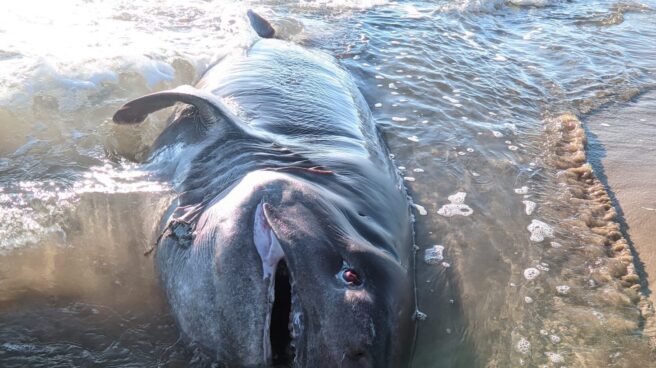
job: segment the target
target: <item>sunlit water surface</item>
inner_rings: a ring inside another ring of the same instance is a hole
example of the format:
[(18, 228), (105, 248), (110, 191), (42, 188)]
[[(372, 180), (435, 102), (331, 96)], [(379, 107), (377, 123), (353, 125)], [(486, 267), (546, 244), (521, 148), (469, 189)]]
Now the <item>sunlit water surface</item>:
[[(548, 128), (561, 113), (570, 112), (582, 117), (606, 106), (630, 100), (656, 86), (656, 2), (476, 0), (451, 2), (323, 1), (246, 3), (139, 1), (16, 2), (4, 5), (0, 20), (0, 363), (1, 367), (114, 366), (128, 367), (201, 365), (192, 349), (183, 345), (157, 283), (152, 258), (143, 255), (156, 240), (155, 225), (171, 198), (169, 183), (153, 182), (137, 163), (165, 124), (167, 112), (159, 113), (137, 128), (116, 128), (110, 120), (114, 110), (130, 98), (185, 83), (193, 84), (212, 61), (255, 40), (243, 14), (252, 6), (272, 20), (282, 38), (331, 53), (350, 71), (368, 101), (416, 203), (417, 280), (420, 311), (426, 316), (420, 323), (414, 367), (647, 367), (655, 361), (642, 296), (649, 286), (635, 279), (631, 258), (617, 259), (605, 238), (616, 240), (611, 221), (598, 224), (596, 207), (573, 198), (557, 162), (572, 150), (562, 149), (563, 135)], [(582, 173), (582, 187), (592, 185)]]

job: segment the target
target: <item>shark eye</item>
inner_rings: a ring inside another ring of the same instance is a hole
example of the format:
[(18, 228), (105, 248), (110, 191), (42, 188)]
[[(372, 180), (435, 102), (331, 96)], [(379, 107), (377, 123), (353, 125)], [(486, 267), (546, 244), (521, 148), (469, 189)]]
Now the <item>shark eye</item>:
[(346, 269), (342, 272), (342, 279), (350, 286), (358, 286), (362, 284), (359, 274), (354, 270), (350, 268)]

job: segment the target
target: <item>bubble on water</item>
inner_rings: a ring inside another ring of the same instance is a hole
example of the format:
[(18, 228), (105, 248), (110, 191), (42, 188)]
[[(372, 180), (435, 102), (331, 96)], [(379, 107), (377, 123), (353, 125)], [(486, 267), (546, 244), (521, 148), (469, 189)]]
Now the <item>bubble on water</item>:
[(497, 131), (492, 131), (492, 133), (495, 137), (499, 138), (503, 137), (503, 134), (501, 132)]
[(550, 335), (550, 339), (553, 344), (558, 344), (561, 340), (562, 339), (558, 336), (556, 335)]
[(460, 151), (459, 150), (458, 155), (462, 156), (466, 155), (466, 153), (462, 151)]
[(471, 176), (478, 177), (480, 176), (480, 174), (476, 172), (472, 172), (471, 174), (473, 175)]
[(427, 210), (422, 206), (418, 204), (414, 203), (412, 205), (418, 212), (421, 216), (426, 216), (427, 214)]
[(514, 145), (509, 145), (508, 148), (509, 150), (514, 151), (518, 150), (518, 147)]
[(388, 86), (388, 88), (393, 89), (398, 89), (398, 87), (393, 83), (389, 83)]
[(382, 103), (376, 103), (374, 106), (377, 108), (381, 108), (383, 106)]
[(405, 176), (403, 179), (410, 182), (414, 182), (416, 179), (413, 177), (409, 176)]
[(530, 233), (531, 233), (530, 240), (535, 242), (539, 242), (544, 241), (545, 238), (554, 238), (554, 232), (553, 228), (549, 225), (539, 220), (533, 219), (531, 223), (527, 228)]
[(530, 281), (538, 277), (540, 273), (540, 272), (538, 269), (531, 267), (524, 270), (523, 274), (525, 278), (526, 279)]
[(569, 293), (571, 288), (567, 285), (560, 285), (556, 287), (556, 290), (559, 294), (564, 295), (570, 294)]
[(531, 344), (530, 343), (526, 338), (522, 337), (521, 337), (515, 346), (516, 351), (520, 353), (525, 355), (530, 353)]
[(406, 167), (404, 166), (398, 166), (398, 169), (401, 170), (406, 170)]
[(420, 139), (416, 136), (411, 136), (407, 138), (409, 140), (413, 142), (418, 142), (419, 140)]
[(446, 262), (442, 262), (442, 266), (446, 268), (449, 268), (451, 266), (450, 263)]
[(414, 169), (413, 170), (413, 171), (419, 173), (423, 173), (425, 170), (421, 168), (416, 168)]
[(536, 209), (537, 205), (536, 203), (532, 201), (525, 200), (521, 202), (525, 205), (525, 211), (526, 215), (531, 215), (534, 211)]
[(551, 247), (556, 248), (561, 248), (562, 246), (562, 244), (557, 242), (550, 242)]
[(533, 298), (529, 297), (530, 296), (525, 296), (524, 299), (525, 303), (530, 304), (534, 302)]
[(392, 116), (392, 120), (396, 122), (403, 122), (407, 121), (407, 118), (403, 117), (398, 117), (394, 116), (393, 118)]
[(528, 193), (528, 188), (527, 186), (523, 186), (520, 188), (515, 188), (514, 191), (517, 194), (519, 194), (523, 195)]
[(466, 151), (470, 153), (473, 153), (474, 151), (474, 149), (472, 148), (467, 148)]
[(445, 250), (444, 246), (440, 245), (434, 245), (434, 246), (425, 250), (424, 259), (424, 261), (428, 264), (437, 264), (442, 262), (444, 258), (443, 254), (444, 248)]
[(545, 354), (549, 360), (550, 361), (553, 363), (557, 364), (558, 363), (564, 363), (564, 358), (559, 354), (551, 352), (545, 352)]

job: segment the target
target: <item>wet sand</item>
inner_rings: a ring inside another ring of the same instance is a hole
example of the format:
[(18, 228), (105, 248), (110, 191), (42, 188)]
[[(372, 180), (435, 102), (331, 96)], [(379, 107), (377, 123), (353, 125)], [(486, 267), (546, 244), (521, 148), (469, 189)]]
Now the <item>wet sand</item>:
[[(642, 279), (642, 289), (654, 305), (656, 302), (656, 220), (656, 92), (651, 91), (628, 103), (609, 107), (591, 116), (585, 120), (588, 137), (588, 159), (592, 164), (596, 174), (606, 186), (615, 207), (618, 211), (621, 224), (629, 242), (634, 250), (637, 270)], [(652, 318), (646, 324), (645, 332), (656, 336), (656, 324)]]

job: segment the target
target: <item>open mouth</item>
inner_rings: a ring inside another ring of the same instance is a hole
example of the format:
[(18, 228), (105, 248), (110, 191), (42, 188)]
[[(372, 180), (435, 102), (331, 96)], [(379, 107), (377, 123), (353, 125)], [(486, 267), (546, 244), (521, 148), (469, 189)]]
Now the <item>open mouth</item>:
[(302, 328), (301, 310), (294, 289), (294, 280), (286, 261), (285, 254), (272, 229), (265, 215), (265, 203), (260, 203), (256, 209), (254, 225), (254, 243), (262, 261), (264, 281), (269, 283), (267, 297), (269, 306), (263, 333), (265, 359), (275, 367), (295, 367), (298, 359), (298, 343)]
[(292, 287), (290, 274), (285, 261), (281, 260), (278, 265), (275, 276), (274, 297), (274, 302), (271, 311), (270, 334), (271, 354), (272, 363), (274, 367), (292, 367), (294, 362), (295, 355), (292, 316)]

